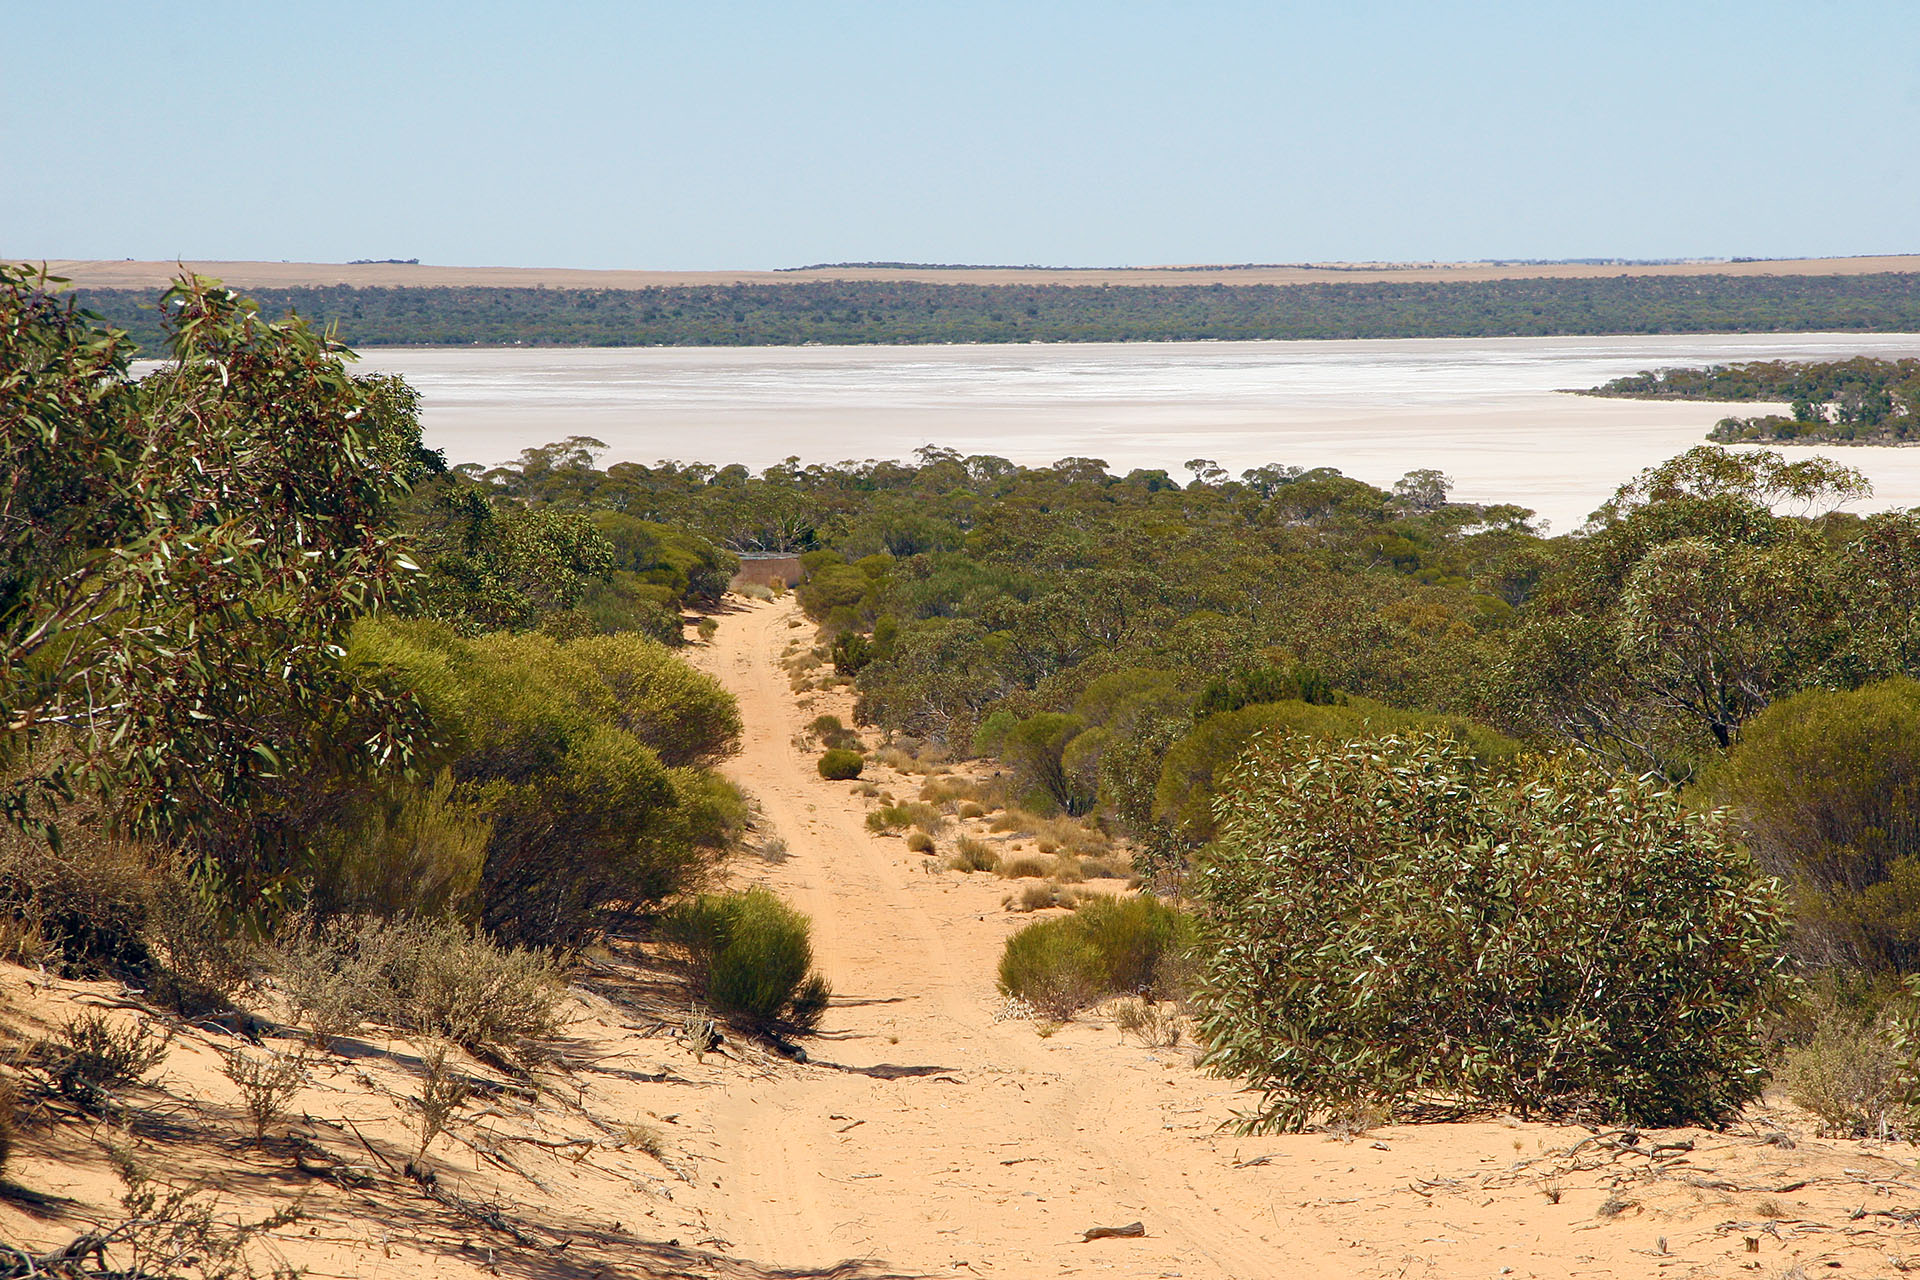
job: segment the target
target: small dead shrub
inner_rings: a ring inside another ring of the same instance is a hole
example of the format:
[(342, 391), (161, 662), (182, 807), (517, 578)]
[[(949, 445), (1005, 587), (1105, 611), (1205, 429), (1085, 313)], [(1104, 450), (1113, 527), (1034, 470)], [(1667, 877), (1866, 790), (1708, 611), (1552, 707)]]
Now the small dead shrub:
[(1126, 879), (1131, 874), (1128, 869), (1110, 860), (1097, 858), (1079, 858), (1076, 865), (1079, 875), (1085, 879)]
[(935, 842), (931, 836), (925, 832), (916, 830), (907, 837), (906, 845), (909, 851), (921, 853), (934, 853), (936, 846)]
[(258, 1220), (233, 1220), (218, 1212), (218, 1200), (195, 1183), (171, 1184), (157, 1180), (122, 1146), (109, 1146), (108, 1154), (125, 1189), (120, 1199), (120, 1218), (95, 1228), (90, 1236), (99, 1242), (97, 1251), (77, 1255), (98, 1263), (98, 1268), (63, 1270), (58, 1274), (76, 1276), (198, 1278), (202, 1280), (283, 1280), (299, 1273), (282, 1261), (263, 1268), (258, 1257), (266, 1237), (300, 1219), (302, 1213), (297, 1203)]
[(1068, 891), (1050, 881), (1025, 884), (1018, 894), (1009, 896), (1003, 904), (1007, 909), (1025, 913), (1055, 907), (1071, 907), (1074, 903)]
[(408, 1100), (414, 1108), (420, 1139), (415, 1161), (422, 1160), (431, 1144), (446, 1128), (471, 1095), (471, 1083), (466, 1076), (448, 1063), (448, 1045), (438, 1044), (423, 1057), (420, 1094)]
[(563, 1027), (559, 963), (547, 952), (500, 948), (483, 935), (453, 921), (336, 919), (316, 926), (304, 921), (275, 947), (274, 963), (296, 1015), (311, 1028), (320, 1046), (374, 1017), (400, 1029), (445, 1039), (481, 1057), (514, 1057)]
[(664, 1162), (667, 1150), (664, 1133), (656, 1126), (640, 1122), (634, 1122), (626, 1126), (622, 1132), (623, 1145), (643, 1152), (658, 1161)]
[(884, 746), (872, 753), (872, 760), (877, 764), (905, 773), (913, 771), (917, 762), (914, 757), (897, 746)]

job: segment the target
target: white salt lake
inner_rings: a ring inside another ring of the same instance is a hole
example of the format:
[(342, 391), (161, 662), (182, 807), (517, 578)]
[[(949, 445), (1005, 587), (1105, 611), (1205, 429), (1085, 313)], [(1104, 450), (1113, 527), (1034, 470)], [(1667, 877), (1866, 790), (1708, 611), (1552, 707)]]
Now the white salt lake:
[[(1212, 458), (1233, 473), (1265, 463), (1332, 467), (1382, 487), (1414, 468), (1438, 468), (1454, 479), (1457, 500), (1521, 503), (1567, 532), (1638, 470), (1693, 447), (1719, 417), (1763, 412), (1764, 406), (1618, 400), (1562, 394), (1647, 368), (1753, 360), (1920, 356), (1920, 335), (1790, 334), (1283, 342), (724, 348), (368, 348), (359, 369), (403, 374), (422, 394), (426, 441), (457, 462), (500, 463), (530, 447), (578, 434), (607, 444), (602, 461), (742, 463), (757, 470), (793, 455), (808, 463), (908, 457), (917, 446), (934, 444), (1034, 465), (1073, 455), (1101, 458), (1115, 471), (1162, 467), (1184, 481), (1187, 459)], [(1920, 449), (1852, 447), (1824, 451), (1869, 476), (1876, 495), (1859, 510), (1920, 505)]]

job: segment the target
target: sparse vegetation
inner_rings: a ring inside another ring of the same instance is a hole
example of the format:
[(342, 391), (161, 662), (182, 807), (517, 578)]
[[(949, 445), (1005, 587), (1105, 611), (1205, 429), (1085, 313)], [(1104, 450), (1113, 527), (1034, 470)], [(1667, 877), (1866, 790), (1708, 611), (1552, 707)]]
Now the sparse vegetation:
[(273, 963), (293, 1010), (321, 1046), (375, 1018), (399, 1029), (452, 1042), (480, 1056), (518, 1058), (556, 1034), (562, 1026), (559, 963), (542, 952), (502, 949), (467, 927), (451, 921), (340, 919), (304, 923), (289, 930), (274, 948)]
[(304, 1054), (298, 1051), (255, 1054), (235, 1047), (225, 1054), (222, 1071), (240, 1092), (241, 1103), (252, 1125), (255, 1140), (264, 1138), (268, 1129), (286, 1118), (286, 1106), (308, 1081), (308, 1065)]
[(25, 1058), (30, 1079), (42, 1093), (61, 1099), (84, 1113), (101, 1116), (113, 1110), (121, 1093), (142, 1081), (164, 1061), (167, 1041), (142, 1022), (120, 1025), (103, 1013), (91, 1012), (72, 1015), (51, 1035), (34, 1043)]
[(952, 869), (964, 872), (980, 872), (993, 871), (998, 867), (1000, 859), (990, 845), (970, 837), (962, 837), (957, 843), (951, 862)]

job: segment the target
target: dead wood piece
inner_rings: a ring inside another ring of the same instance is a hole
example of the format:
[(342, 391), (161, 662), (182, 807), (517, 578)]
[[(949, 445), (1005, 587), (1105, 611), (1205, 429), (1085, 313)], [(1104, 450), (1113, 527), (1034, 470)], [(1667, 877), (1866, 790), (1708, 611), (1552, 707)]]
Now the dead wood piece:
[(1110, 1227), (1098, 1226), (1086, 1229), (1083, 1235), (1083, 1242), (1089, 1242), (1097, 1239), (1112, 1238), (1137, 1238), (1146, 1236), (1146, 1230), (1143, 1222), (1137, 1221), (1126, 1225)]

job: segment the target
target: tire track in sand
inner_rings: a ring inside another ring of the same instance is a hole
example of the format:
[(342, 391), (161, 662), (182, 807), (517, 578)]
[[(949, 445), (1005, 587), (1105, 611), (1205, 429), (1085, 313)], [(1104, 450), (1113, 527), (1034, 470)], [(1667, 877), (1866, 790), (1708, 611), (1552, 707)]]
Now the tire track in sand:
[[(993, 1023), (993, 980), (1000, 944), (1015, 926), (998, 907), (1004, 886), (981, 877), (927, 876), (896, 841), (870, 835), (860, 803), (844, 785), (824, 784), (794, 737), (811, 714), (798, 705), (779, 660), (798, 614), (790, 599), (724, 615), (714, 641), (697, 659), (739, 699), (744, 725), (742, 750), (726, 771), (759, 802), (768, 825), (790, 845), (788, 859), (753, 875), (813, 917), (816, 960), (833, 981), (837, 996), (807, 1066), (783, 1065), (732, 1084), (712, 1112), (726, 1236), (737, 1249), (768, 1264), (813, 1268), (864, 1255), (925, 1271), (1079, 1267), (1104, 1261), (1137, 1275), (1246, 1276), (1278, 1265), (1276, 1246), (1198, 1195), (1180, 1169), (1184, 1160), (1217, 1158), (1189, 1134), (1166, 1129), (1163, 1108), (1198, 1109), (1231, 1091), (1173, 1062), (1082, 1035), (1043, 1041), (1028, 1023)], [(1139, 1218), (1150, 1224), (1145, 1240), (1080, 1245), (1081, 1230)]]

